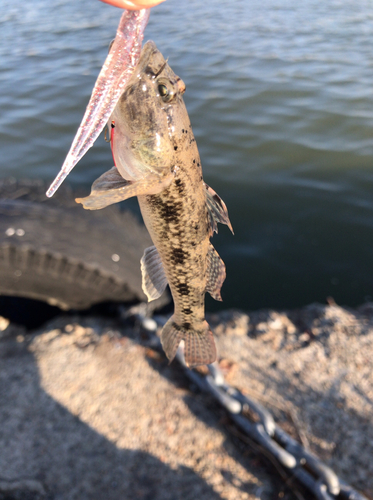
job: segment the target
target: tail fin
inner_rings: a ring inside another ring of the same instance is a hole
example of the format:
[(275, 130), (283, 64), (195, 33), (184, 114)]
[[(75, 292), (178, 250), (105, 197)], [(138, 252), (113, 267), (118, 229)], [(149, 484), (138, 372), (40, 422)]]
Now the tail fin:
[(172, 361), (175, 356), (181, 340), (184, 340), (185, 348), (184, 352), (186, 364), (191, 367), (203, 364), (212, 364), (216, 359), (216, 349), (213, 335), (207, 321), (203, 321), (198, 329), (194, 328), (189, 324), (183, 324), (179, 325), (176, 321), (173, 315), (164, 326), (161, 337), (162, 346), (169, 360)]

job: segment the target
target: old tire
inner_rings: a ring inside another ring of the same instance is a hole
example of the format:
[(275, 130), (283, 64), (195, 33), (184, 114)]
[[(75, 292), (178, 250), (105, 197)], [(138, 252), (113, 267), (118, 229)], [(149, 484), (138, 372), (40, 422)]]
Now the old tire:
[(152, 243), (146, 230), (130, 212), (121, 213), (117, 208), (109, 208), (95, 212), (87, 212), (75, 203), (73, 194), (68, 187), (61, 191), (55, 199), (49, 200), (45, 197), (45, 183), (37, 181), (24, 181), (6, 180), (0, 182), (0, 295), (17, 296), (41, 300), (64, 309), (84, 309), (101, 302), (112, 301), (131, 301), (146, 300), (141, 288), (140, 261), (144, 249)]

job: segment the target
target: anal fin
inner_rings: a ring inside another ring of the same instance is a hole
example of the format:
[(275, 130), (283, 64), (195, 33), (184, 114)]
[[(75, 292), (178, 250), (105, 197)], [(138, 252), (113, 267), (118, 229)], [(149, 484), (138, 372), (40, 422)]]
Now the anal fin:
[(227, 225), (233, 234), (233, 229), (229, 219), (228, 210), (224, 202), (220, 197), (211, 187), (204, 183), (206, 190), (206, 197), (207, 205), (210, 221), (211, 228), (212, 232), (218, 233), (218, 228), (217, 223), (221, 223)]
[(102, 175), (93, 183), (90, 195), (84, 198), (77, 198), (75, 201), (82, 204), (85, 209), (94, 210), (100, 209), (110, 205), (127, 199), (134, 196), (157, 194), (169, 186), (174, 177), (171, 173), (165, 176), (154, 174), (150, 174), (144, 178), (137, 181), (129, 181), (124, 179), (120, 174), (116, 167), (112, 167), (111, 169)]
[(167, 285), (167, 280), (161, 259), (155, 246), (145, 249), (143, 257), (141, 259), (142, 285), (143, 290), (147, 297), (149, 302), (158, 298), (162, 295)]
[(218, 301), (222, 301), (220, 291), (223, 283), (226, 277), (226, 270), (224, 262), (222, 260), (211, 243), (207, 254), (207, 276), (206, 291), (210, 293), (213, 298)]

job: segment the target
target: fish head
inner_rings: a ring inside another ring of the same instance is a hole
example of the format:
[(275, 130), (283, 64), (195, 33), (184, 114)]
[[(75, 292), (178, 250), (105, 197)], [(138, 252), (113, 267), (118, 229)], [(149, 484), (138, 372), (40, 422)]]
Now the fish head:
[(113, 154), (116, 166), (123, 177), (129, 180), (138, 180), (151, 173), (160, 173), (171, 168), (177, 164), (176, 155), (179, 140), (183, 139), (181, 132), (182, 126), (187, 121), (189, 125), (189, 118), (182, 97), (185, 90), (185, 85), (179, 77), (174, 73), (161, 53), (153, 42), (149, 41), (143, 47), (139, 61), (109, 121)]

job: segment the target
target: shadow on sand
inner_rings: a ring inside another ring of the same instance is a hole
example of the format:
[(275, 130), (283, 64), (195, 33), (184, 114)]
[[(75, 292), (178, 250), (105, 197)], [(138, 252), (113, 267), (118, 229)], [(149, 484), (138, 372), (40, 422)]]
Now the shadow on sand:
[(80, 420), (48, 395), (41, 386), (38, 368), (32, 355), (24, 344), (9, 339), (0, 341), (0, 481), (23, 480), (31, 479), (41, 484), (46, 491), (46, 495), (39, 496), (35, 493), (24, 491), (6, 495), (7, 500), (18, 498), (26, 499), (43, 498), (65, 500), (162, 500), (193, 499), (220, 500), (220, 496), (189, 467), (179, 466), (175, 471), (147, 452), (127, 449), (119, 449), (112, 443)]

